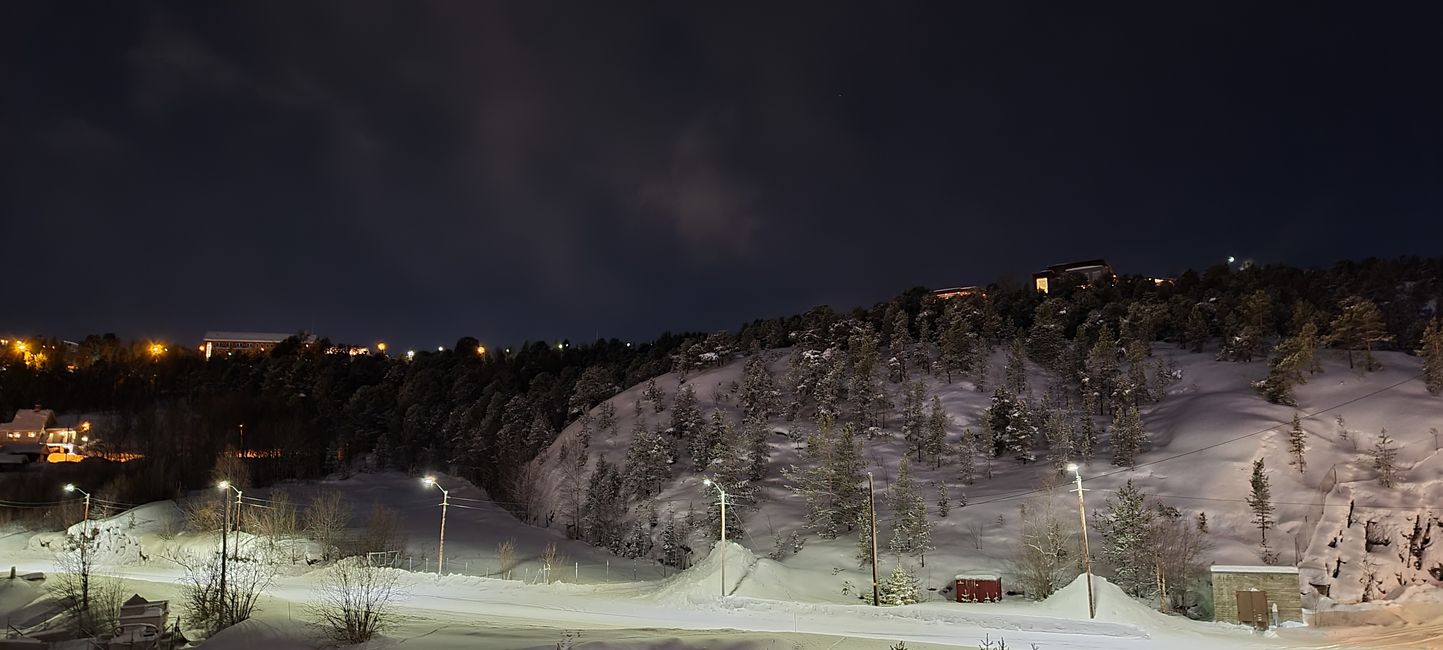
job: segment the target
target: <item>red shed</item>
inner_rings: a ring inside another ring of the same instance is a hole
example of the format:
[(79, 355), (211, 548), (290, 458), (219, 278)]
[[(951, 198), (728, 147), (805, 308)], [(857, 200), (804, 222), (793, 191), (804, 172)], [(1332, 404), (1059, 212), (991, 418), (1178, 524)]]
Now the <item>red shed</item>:
[(1000, 577), (989, 574), (965, 574), (956, 576), (956, 602), (996, 602), (1002, 599), (1002, 590)]

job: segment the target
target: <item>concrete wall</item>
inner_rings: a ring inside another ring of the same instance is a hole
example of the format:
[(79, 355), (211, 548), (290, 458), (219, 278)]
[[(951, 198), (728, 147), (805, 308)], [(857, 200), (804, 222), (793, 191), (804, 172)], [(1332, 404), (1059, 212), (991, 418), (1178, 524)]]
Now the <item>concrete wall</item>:
[(1268, 573), (1212, 572), (1215, 620), (1234, 623), (1238, 622), (1238, 613), (1236, 592), (1254, 589), (1266, 592), (1270, 606), (1276, 603), (1281, 621), (1303, 621), (1300, 583), (1298, 573)]

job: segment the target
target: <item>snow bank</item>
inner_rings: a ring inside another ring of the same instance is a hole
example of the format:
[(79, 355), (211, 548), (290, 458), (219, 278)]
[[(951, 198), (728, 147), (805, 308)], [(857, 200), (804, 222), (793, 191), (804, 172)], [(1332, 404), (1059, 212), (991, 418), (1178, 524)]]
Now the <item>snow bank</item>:
[(229, 627), (206, 639), (203, 645), (206, 650), (255, 650), (262, 647), (266, 650), (311, 650), (324, 645), (315, 641), (304, 625), (297, 623), (269, 623), (251, 619)]
[[(1093, 584), (1097, 620), (1136, 625), (1145, 629), (1155, 627), (1157, 623), (1171, 618), (1134, 599), (1102, 577), (1093, 575)], [(1083, 574), (1045, 600), (1038, 604), (1039, 612), (1067, 618), (1080, 618), (1088, 615), (1087, 575)]]
[[(717, 542), (708, 555), (692, 566), (673, 577), (661, 582), (658, 588), (648, 596), (658, 603), (678, 605), (705, 603), (719, 599), (723, 590), (721, 542)], [(757, 564), (758, 559), (749, 549), (733, 542), (727, 542), (725, 556), (725, 592), (731, 595)]]

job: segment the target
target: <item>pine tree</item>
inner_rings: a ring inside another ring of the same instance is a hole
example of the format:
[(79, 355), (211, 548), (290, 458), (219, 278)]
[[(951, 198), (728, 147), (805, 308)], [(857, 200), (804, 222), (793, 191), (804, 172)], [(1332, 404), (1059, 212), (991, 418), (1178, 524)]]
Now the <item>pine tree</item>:
[(660, 534), (658, 546), (659, 554), (658, 559), (662, 564), (678, 568), (684, 568), (686, 546), (685, 535), (679, 530), (675, 516), (669, 512)]
[(1095, 513), (1096, 527), (1102, 540), (1102, 561), (1113, 569), (1112, 582), (1130, 594), (1138, 596), (1148, 593), (1153, 585), (1154, 566), (1150, 549), (1152, 542), (1150, 533), (1154, 527), (1155, 511), (1146, 506), (1146, 496), (1129, 481), (1113, 497), (1108, 498), (1103, 509)]
[(904, 566), (902, 562), (899, 561), (887, 579), (879, 587), (879, 603), (888, 606), (898, 606), (914, 604), (920, 601), (920, 583)]
[(621, 538), (619, 526), (624, 514), (624, 502), (621, 495), (622, 481), (619, 473), (603, 458), (599, 458), (591, 474), (583, 519), (583, 527), (586, 540), (593, 545), (614, 549), (619, 548)]
[(937, 482), (937, 504), (939, 517), (946, 518), (950, 509), (950, 501), (947, 489), (946, 484), (942, 482)]
[(632, 442), (627, 453), (625, 463), (625, 486), (627, 493), (639, 499), (646, 499), (660, 492), (662, 484), (671, 478), (670, 465), (672, 461), (671, 446), (663, 437), (659, 431), (651, 429), (643, 418), (636, 421)]
[(672, 408), (670, 430), (671, 434), (680, 440), (689, 441), (695, 436), (703, 424), (703, 419), (698, 408), (696, 394), (691, 384), (685, 384), (677, 391)]
[(1113, 444), (1113, 455), (1112, 464), (1118, 466), (1135, 467), (1137, 457), (1147, 443), (1147, 436), (1138, 409), (1134, 406), (1129, 406), (1121, 410), (1114, 424), (1112, 440)]
[(850, 397), (855, 409), (856, 419), (865, 427), (880, 426), (882, 407), (885, 397), (878, 384), (877, 371), (879, 352), (879, 342), (876, 334), (869, 324), (864, 323), (857, 326), (848, 340), (847, 364), (849, 368), (848, 388)]
[(859, 531), (855, 556), (859, 567), (871, 565), (873, 548), (872, 544), (871, 515), (865, 508), (857, 517), (855, 527)]
[(597, 430), (607, 434), (608, 439), (616, 437), (618, 424), (616, 406), (610, 401), (605, 401), (597, 409), (596, 426)]
[(1225, 342), (1221, 358), (1232, 361), (1243, 362), (1250, 362), (1261, 349), (1268, 330), (1268, 322), (1270, 318), (1271, 302), (1266, 292), (1262, 290), (1256, 290), (1244, 300), (1237, 313), (1238, 318), (1234, 330)]
[(714, 459), (713, 453), (718, 445), (722, 443), (728, 427), (724, 417), (719, 409), (714, 409), (711, 416), (709, 425), (701, 428), (693, 439), (690, 451), (693, 464), (697, 471), (706, 471)]
[(1116, 352), (1117, 344), (1110, 327), (1103, 325), (1094, 344), (1089, 353), (1084, 366), (1083, 389), (1084, 394), (1093, 396), (1099, 409), (1099, 416), (1112, 408), (1109, 402), (1112, 392), (1114, 382), (1118, 374), (1118, 368)]
[(1374, 344), (1391, 340), (1386, 330), (1381, 312), (1374, 302), (1354, 295), (1340, 302), (1340, 313), (1332, 322), (1332, 333), (1325, 339), (1329, 345), (1341, 346), (1347, 349), (1350, 368), (1355, 367), (1353, 353), (1360, 348), (1364, 351), (1364, 370), (1376, 370), (1379, 366), (1371, 354)]
[(949, 422), (949, 418), (937, 396), (933, 396), (931, 401), (930, 408), (924, 424), (925, 434), (925, 451), (932, 458), (934, 469), (941, 468), (945, 447), (946, 429)]
[(1373, 465), (1378, 474), (1379, 484), (1384, 487), (1393, 487), (1397, 481), (1397, 468), (1396, 464), (1397, 448), (1393, 443), (1392, 439), (1384, 428), (1375, 442), (1375, 446), (1372, 451)]
[(909, 459), (904, 456), (900, 461), (897, 479), (893, 482), (889, 495), (889, 504), (894, 522), (892, 536), (888, 547), (896, 554), (920, 556), (925, 567), (925, 553), (931, 549), (931, 525), (928, 519), (923, 498), (917, 491), (912, 477)]
[(975, 479), (975, 456), (977, 452), (977, 443), (972, 428), (966, 428), (959, 439), (956, 455), (958, 466), (958, 480), (965, 485), (971, 485)]
[[(710, 469), (713, 480), (727, 492), (727, 535), (729, 539), (741, 539), (745, 533), (742, 524), (746, 510), (754, 503), (754, 485), (747, 479), (748, 465), (745, 452), (730, 424), (723, 419), (721, 437), (713, 449)], [(708, 502), (707, 519), (709, 535), (717, 536), (720, 528), (720, 502), (715, 489), (699, 483), (698, 487), (705, 491)]]
[(1423, 373), (1425, 386), (1429, 393), (1436, 396), (1443, 393), (1443, 324), (1435, 318), (1428, 323), (1421, 337), (1421, 346), (1417, 353), (1423, 360)]
[(950, 300), (944, 310), (942, 329), (939, 333), (939, 349), (941, 365), (948, 383), (952, 382), (954, 374), (959, 375), (967, 370), (972, 360), (973, 334), (970, 321), (964, 315), (961, 300)]
[(1261, 542), (1266, 545), (1266, 530), (1274, 524), (1272, 517), (1274, 510), (1271, 500), (1269, 480), (1266, 475), (1264, 465), (1264, 459), (1259, 458), (1254, 462), (1250, 481), (1251, 489), (1247, 502), (1252, 512), (1253, 522), (1259, 527), (1261, 535)]
[(919, 381), (907, 386), (903, 408), (901, 429), (903, 438), (907, 445), (909, 453), (915, 453), (919, 462), (923, 459), (923, 453), (926, 446), (926, 433), (924, 429), (925, 419), (923, 407), (926, 392), (925, 385)]
[(769, 420), (776, 408), (776, 388), (771, 375), (766, 368), (761, 353), (754, 353), (748, 360), (745, 366), (743, 378), (738, 397), (742, 410), (744, 421), (765, 422)]
[(1306, 434), (1301, 425), (1299, 414), (1295, 412), (1289, 434), (1289, 451), (1293, 458), (1291, 464), (1295, 465), (1301, 474), (1305, 473), (1306, 465), (1305, 455), (1307, 446)]
[(1147, 344), (1140, 340), (1131, 340), (1125, 346), (1126, 357), (1128, 361), (1128, 380), (1131, 402), (1135, 407), (1154, 399), (1149, 393), (1149, 383), (1146, 371)]
[(906, 380), (908, 368), (906, 364), (912, 344), (909, 329), (909, 320), (907, 314), (904, 310), (898, 309), (891, 323), (892, 328), (889, 348), (891, 359), (896, 361), (897, 368), (900, 372), (900, 376), (894, 375), (892, 380), (897, 383)]
[(749, 443), (749, 454), (748, 479), (753, 482), (758, 482), (765, 479), (770, 462), (771, 448), (769, 440), (769, 432), (764, 423), (745, 418), (743, 425), (743, 434)]
[(1098, 433), (1096, 424), (1091, 414), (1092, 410), (1084, 399), (1082, 411), (1078, 416), (1079, 425), (1075, 437), (1075, 449), (1079, 457), (1085, 460), (1093, 459), (1098, 442)]
[(655, 378), (649, 378), (645, 386), (643, 392), (643, 398), (647, 401), (651, 402), (656, 413), (662, 413), (665, 409), (665, 400), (666, 396), (664, 390), (658, 387)]
[(1049, 448), (1048, 452), (1054, 469), (1060, 474), (1064, 472), (1067, 463), (1074, 459), (1075, 454), (1072, 427), (1065, 412), (1060, 409), (1052, 409), (1045, 420), (1044, 430)]
[(1013, 338), (1008, 347), (1008, 354), (1005, 367), (1005, 385), (1011, 393), (1020, 397), (1028, 394), (1028, 385), (1025, 358), (1025, 345), (1022, 338), (1018, 336)]
[(568, 537), (573, 539), (580, 538), (584, 532), (582, 526), (587, 496), (586, 469), (589, 463), (589, 454), (580, 450), (576, 455), (571, 469), (562, 475), (560, 506), (565, 516)]
[(1199, 303), (1194, 305), (1190, 311), (1186, 321), (1183, 339), (1186, 348), (1195, 353), (1201, 353), (1207, 341), (1211, 336), (1212, 330), (1209, 315), (1203, 304)]
[(1058, 298), (1048, 298), (1036, 307), (1032, 324), (1028, 334), (1027, 343), (1028, 354), (1039, 365), (1055, 372), (1061, 372), (1068, 345), (1065, 335), (1065, 324), (1064, 316), (1068, 308), (1068, 301)]
[(993, 437), (990, 452), (993, 456), (1011, 455), (1020, 462), (1025, 463), (1035, 459), (1032, 447), (1032, 437), (1036, 429), (1030, 422), (1026, 405), (1004, 386), (996, 389), (984, 420)]

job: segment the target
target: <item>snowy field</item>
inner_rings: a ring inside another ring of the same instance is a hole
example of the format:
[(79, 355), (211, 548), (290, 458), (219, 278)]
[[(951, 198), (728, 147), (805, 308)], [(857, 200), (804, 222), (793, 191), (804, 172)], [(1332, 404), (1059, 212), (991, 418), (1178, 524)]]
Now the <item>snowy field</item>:
[[(474, 486), (442, 475), (451, 496), (445, 549), (448, 577), (433, 575), (440, 493), (400, 474), (361, 474), (320, 484), (280, 484), (298, 502), (320, 486), (339, 490), (352, 502), (358, 527), (373, 502), (398, 510), (409, 553), (398, 626), (369, 647), (554, 648), (570, 633), (575, 648), (885, 648), (899, 640), (914, 648), (975, 646), (1004, 637), (1009, 648), (1443, 648), (1443, 596), (1425, 571), (1407, 570), (1393, 548), (1365, 552), (1361, 522), (1372, 519), (1399, 532), (1408, 519), (1443, 501), (1443, 465), (1428, 429), (1443, 425), (1443, 402), (1427, 395), (1416, 379), (1418, 360), (1399, 354), (1379, 354), (1385, 369), (1364, 376), (1325, 354), (1325, 370), (1299, 389), (1299, 407), (1310, 442), (1305, 473), (1288, 466), (1285, 441), (1294, 408), (1266, 404), (1248, 386), (1266, 372), (1264, 364), (1218, 363), (1206, 355), (1180, 354), (1160, 344), (1157, 353), (1175, 356), (1184, 379), (1142, 414), (1152, 443), (1135, 470), (1111, 467), (1105, 450), (1082, 468), (1092, 509), (1130, 478), (1146, 492), (1190, 515), (1207, 513), (1216, 564), (1258, 564), (1257, 534), (1244, 503), (1253, 459), (1266, 458), (1280, 527), (1269, 534), (1286, 565), (1298, 561), (1305, 582), (1332, 585), (1332, 599), (1318, 599), (1314, 606), (1333, 615), (1338, 628), (1286, 628), (1265, 633), (1159, 613), (1098, 578), (1098, 618), (1088, 620), (1085, 585), (1079, 579), (1042, 603), (1015, 597), (993, 604), (950, 603), (945, 586), (957, 573), (997, 573), (1007, 582), (1020, 505), (1049, 467), (1045, 458), (1030, 466), (995, 460), (993, 478), (963, 487), (951, 467), (914, 466), (920, 485), (946, 482), (970, 503), (934, 520), (933, 550), (920, 570), (924, 603), (875, 609), (856, 598), (871, 578), (854, 560), (855, 534), (824, 541), (810, 535), (801, 551), (778, 560), (767, 559), (775, 538), (802, 531), (804, 507), (788, 488), (780, 469), (796, 461), (796, 447), (784, 436), (774, 436), (772, 463), (757, 506), (746, 510), (742, 543), (728, 546), (724, 584), (719, 554), (698, 543), (693, 566), (681, 572), (646, 560), (630, 560), (564, 537), (559, 520), (550, 528), (523, 525)], [(180, 533), (175, 503), (153, 503), (102, 521), (101, 565), (148, 598), (174, 598), (179, 569), (164, 557), (177, 551), (215, 552), (216, 536)], [(265, 595), (257, 617), (205, 641), (208, 648), (312, 648), (325, 646), (302, 621), (315, 587), (315, 571), (303, 561), (316, 550), (302, 544), (297, 559)], [(0, 536), (0, 564), (25, 571), (55, 571), (53, 544), (60, 534), (10, 530)], [(967, 383), (927, 380), (952, 418), (949, 439), (974, 423), (990, 397)], [(680, 463), (656, 503), (661, 512), (703, 511), (711, 493)], [(728, 385), (740, 379), (741, 361), (690, 377), (706, 413), (718, 407), (736, 416)], [(1398, 487), (1379, 487), (1365, 452), (1383, 426), (1398, 441), (1403, 470)], [(640, 385), (612, 398), (620, 418), (617, 437), (594, 436), (590, 449), (620, 464), (629, 442)], [(901, 440), (864, 441), (867, 464), (885, 490), (903, 450)], [(0, 581), (0, 620), (19, 621), (39, 594), (29, 584)], [(577, 429), (571, 426), (542, 458), (543, 502), (556, 509), (562, 464), (556, 454)], [(1374, 603), (1340, 606), (1359, 599), (1364, 558), (1381, 565), (1381, 595)], [(566, 558), (564, 569), (542, 579), (540, 553), (552, 542)], [(498, 570), (497, 544), (514, 539), (519, 562), (507, 576)], [(669, 374), (656, 383), (671, 396), (680, 380)], [(1425, 565), (1443, 560), (1443, 550), (1429, 549)], [(246, 493), (264, 500), (272, 490), (255, 488)], [(784, 373), (785, 359), (773, 363), (774, 375)], [(262, 543), (243, 535), (242, 547)], [(889, 515), (879, 496), (879, 519)], [(1348, 527), (1349, 504), (1358, 523)], [(882, 558), (883, 577), (894, 560)]]

